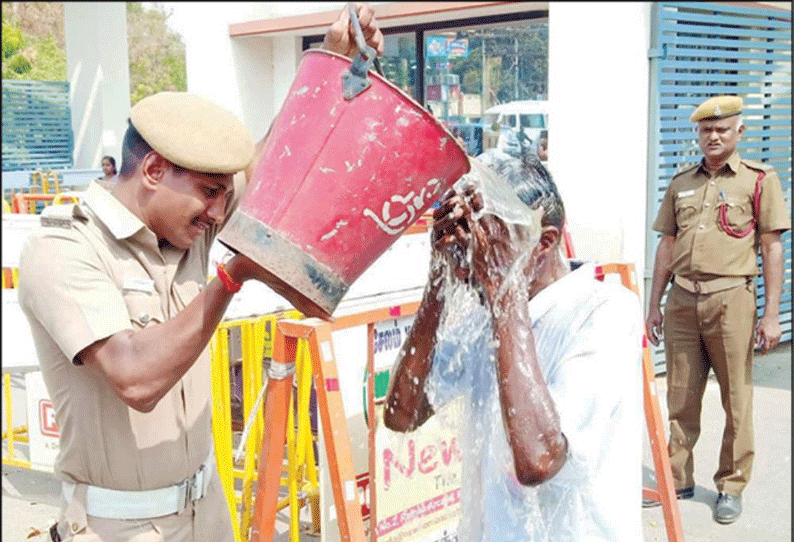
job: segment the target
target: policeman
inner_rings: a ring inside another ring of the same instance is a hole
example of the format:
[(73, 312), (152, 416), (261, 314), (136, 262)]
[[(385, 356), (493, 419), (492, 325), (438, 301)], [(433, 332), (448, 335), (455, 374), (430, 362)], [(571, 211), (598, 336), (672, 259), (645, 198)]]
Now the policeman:
[[(109, 191), (94, 182), (87, 188), (80, 205), (50, 207), (41, 217), (42, 226), (27, 240), (20, 259), (19, 302), (29, 321), (46, 386), (53, 402), (60, 431), (60, 448), (55, 471), (63, 483), (64, 502), (59, 522), (49, 531), (53, 540), (117, 542), (135, 540), (231, 542), (234, 538), (229, 510), (215, 465), (211, 429), (211, 388), (208, 344), (232, 297), (244, 281), (254, 277), (270, 284), (271, 279), (249, 259), (239, 253), (217, 268), (217, 277), (207, 282), (209, 247), (240, 199), (256, 160), (255, 146), (245, 127), (233, 114), (200, 96), (182, 92), (165, 92), (145, 98), (133, 107), (122, 147), (122, 163), (117, 181)], [(324, 47), (337, 53), (355, 54), (356, 48), (346, 9), (326, 33)], [(384, 44), (370, 5), (358, 5), (358, 16), (368, 44), (381, 53)]]
[[(691, 498), (694, 493), (693, 448), (699, 436), (701, 404), (710, 368), (714, 370), (726, 415), (718, 469), (713, 478), (718, 492), (713, 518), (721, 524), (733, 523), (741, 513), (741, 494), (750, 478), (754, 454), (752, 418), (752, 362), (754, 345), (766, 353), (780, 341), (779, 304), (783, 277), (781, 233), (791, 228), (777, 173), (767, 165), (741, 158), (736, 148), (745, 130), (741, 115), (743, 102), (738, 96), (719, 96), (708, 99), (695, 109), (689, 120), (696, 122), (702, 161), (674, 176), (666, 192), (652, 228), (663, 235), (657, 248), (646, 328), (648, 339), (656, 346), (663, 328), (667, 368), (668, 400), (670, 428), (669, 455), (678, 498)], [(766, 298), (763, 317), (757, 321), (754, 277), (758, 274), (756, 255), (760, 245)], [(669, 281), (671, 285), (663, 317), (659, 303)]]

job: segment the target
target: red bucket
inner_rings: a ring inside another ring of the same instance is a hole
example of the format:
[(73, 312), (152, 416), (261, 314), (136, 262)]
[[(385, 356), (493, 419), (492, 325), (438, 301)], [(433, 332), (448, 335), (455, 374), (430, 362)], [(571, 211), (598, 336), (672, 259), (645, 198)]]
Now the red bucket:
[(263, 275), (275, 289), (305, 315), (328, 319), (352, 283), (426, 210), (469, 169), (468, 158), (456, 138), (419, 104), (378, 74), (367, 72), (371, 85), (350, 100), (343, 96), (343, 75), (350, 76), (351, 59), (322, 49), (305, 52), (290, 91), (274, 124), (239, 207), (219, 235), (221, 243), (251, 258), (264, 269)]

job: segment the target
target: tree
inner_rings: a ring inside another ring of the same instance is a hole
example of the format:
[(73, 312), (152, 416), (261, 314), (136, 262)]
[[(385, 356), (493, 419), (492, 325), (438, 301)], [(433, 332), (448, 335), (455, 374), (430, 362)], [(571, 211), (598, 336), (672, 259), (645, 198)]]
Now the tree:
[(154, 3), (151, 9), (147, 9), (139, 2), (127, 2), (128, 43), (130, 64), (130, 84), (131, 104), (133, 105), (146, 96), (162, 91), (183, 91), (187, 89), (186, 78), (185, 46), (180, 36), (167, 27), (167, 19), (172, 14), (159, 4)]
[[(10, 79), (67, 81), (63, 2), (3, 2), (2, 7), (2, 78)], [(180, 36), (167, 27), (167, 20), (171, 13), (160, 4), (152, 4), (151, 8), (145, 8), (141, 2), (128, 2), (127, 7), (127, 27), (129, 54), (131, 104), (135, 104), (144, 97), (163, 90), (185, 91), (187, 87), (186, 80), (185, 46)]]
[(3, 79), (16, 79), (46, 81), (66, 81), (66, 55), (64, 49), (63, 16), (63, 3), (43, 2), (12, 2), (2, 4), (2, 42), (3, 46), (2, 75)]

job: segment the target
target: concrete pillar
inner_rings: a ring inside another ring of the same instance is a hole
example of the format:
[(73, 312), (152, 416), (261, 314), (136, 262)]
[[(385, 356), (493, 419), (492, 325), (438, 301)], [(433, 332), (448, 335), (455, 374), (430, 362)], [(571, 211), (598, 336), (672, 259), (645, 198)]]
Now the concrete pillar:
[(647, 183), (646, 165), (648, 150), (650, 3), (636, 2), (604, 3), (598, 2), (549, 2), (549, 167), (561, 191), (577, 256), (586, 260), (604, 262), (620, 260), (634, 263), (640, 280), (644, 268)]
[(126, 11), (126, 2), (65, 2), (64, 7), (67, 66), (67, 77), (70, 83), (70, 102), (75, 145), (74, 150), (74, 169), (92, 169), (101, 167), (101, 156), (108, 154), (116, 159), (117, 168), (121, 166), (121, 147), (130, 108), (130, 90)]

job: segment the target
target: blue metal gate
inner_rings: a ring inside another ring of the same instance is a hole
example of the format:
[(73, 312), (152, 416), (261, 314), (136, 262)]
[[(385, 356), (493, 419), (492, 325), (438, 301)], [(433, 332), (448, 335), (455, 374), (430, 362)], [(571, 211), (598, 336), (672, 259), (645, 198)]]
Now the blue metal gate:
[[(650, 68), (651, 75), (648, 192), (646, 255), (646, 297), (649, 292), (655, 254), (660, 235), (650, 230), (665, 190), (673, 176), (682, 168), (700, 159), (697, 137), (689, 117), (696, 106), (708, 97), (723, 94), (740, 95), (746, 104), (743, 116), (746, 130), (738, 149), (743, 158), (764, 162), (774, 167), (780, 178), (785, 198), (790, 207), (792, 194), (791, 99), (791, 11), (779, 9), (699, 2), (656, 2), (653, 7), (651, 35)], [(790, 341), (792, 336), (791, 231), (784, 233), (784, 281), (780, 310), (784, 341)], [(759, 277), (757, 306), (760, 318), (764, 304), (763, 278)], [(653, 353), (657, 370), (664, 368), (664, 355), (660, 345)]]
[(2, 171), (72, 168), (73, 159), (73, 137), (71, 115), (69, 104), (69, 82), (61, 82), (14, 80), (2, 80)]

